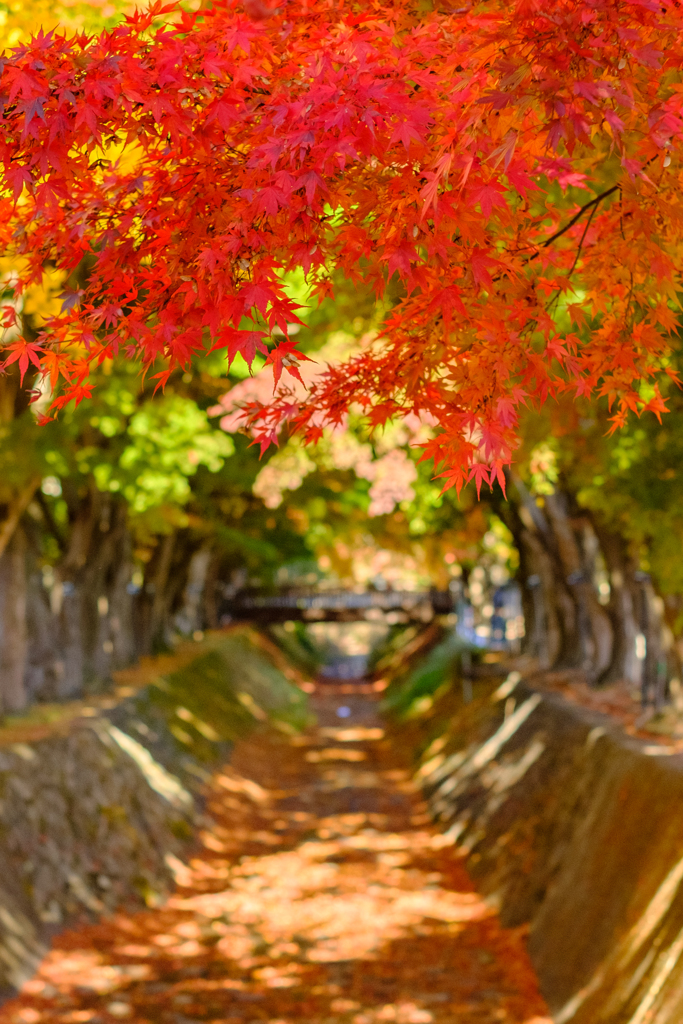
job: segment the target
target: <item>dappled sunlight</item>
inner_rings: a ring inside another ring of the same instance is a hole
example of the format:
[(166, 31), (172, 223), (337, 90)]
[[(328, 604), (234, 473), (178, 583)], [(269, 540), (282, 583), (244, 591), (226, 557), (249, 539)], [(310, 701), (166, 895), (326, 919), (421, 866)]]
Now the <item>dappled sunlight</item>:
[(367, 759), (367, 754), (363, 751), (330, 748), (317, 751), (309, 751), (305, 756), (307, 761), (317, 763), (323, 761), (337, 760), (346, 761), (361, 761)]
[(22, 994), (0, 1010), (2, 1024), (108, 1024), (115, 1020), (186, 1024), (199, 1020), (232, 1024), (287, 1024), (299, 1020), (341, 1024), (443, 1024), (456, 1020), (465, 1024), (550, 1024), (519, 932), (503, 931), (491, 906), (475, 892), (456, 850), (446, 837), (434, 833), (412, 778), (375, 719), (372, 694), (344, 692), (352, 716), (343, 727), (334, 725), (338, 697), (333, 686), (315, 696), (320, 728), (297, 738), (266, 730), (237, 746), (229, 766), (217, 773), (207, 793), (206, 823), (188, 864), (169, 858), (178, 888), (163, 904), (138, 913), (124, 914), (62, 934)]

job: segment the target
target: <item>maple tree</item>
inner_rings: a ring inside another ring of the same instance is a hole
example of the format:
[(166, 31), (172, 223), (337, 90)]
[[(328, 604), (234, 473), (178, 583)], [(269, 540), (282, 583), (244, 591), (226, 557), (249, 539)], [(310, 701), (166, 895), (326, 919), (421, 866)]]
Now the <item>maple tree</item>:
[[(608, 412), (603, 402), (589, 408), (584, 402), (573, 408), (559, 406), (527, 423), (525, 433), (548, 438), (533, 448), (533, 454), (545, 450), (550, 457), (554, 481), (547, 481), (546, 494), (558, 489), (565, 497), (578, 541), (588, 532), (584, 567), (596, 566), (595, 583), (615, 633), (615, 649), (604, 682), (626, 678), (646, 684), (655, 677), (663, 690), (668, 679), (680, 677), (683, 618), (681, 614), (682, 581), (677, 553), (681, 540), (680, 494), (681, 390), (672, 384), (665, 393), (670, 412), (660, 424), (649, 415), (608, 437), (606, 431)], [(640, 649), (644, 664), (638, 665), (633, 640), (635, 634), (644, 633), (646, 643)], [(526, 474), (531, 490), (538, 493), (532, 474)], [(673, 356), (675, 366), (680, 367), (680, 348)]]
[[(3, 247), (25, 259), (16, 295), (53, 266), (64, 275), (63, 307), (36, 341), (16, 334), (6, 356), (47, 376), (56, 408), (91, 393), (90, 368), (120, 352), (139, 358), (160, 384), (204, 349), (220, 348), (251, 361), (259, 350), (273, 367), (277, 392), (245, 409), (246, 422), (263, 447), (272, 443), (285, 423), (315, 441), (324, 423), (337, 423), (355, 402), (375, 425), (408, 413), (433, 417), (441, 427), (424, 452), (443, 465), (446, 485), (498, 480), (515, 447), (520, 406), (565, 393), (606, 395), (613, 406), (613, 426), (622, 424), (630, 410), (665, 408), (655, 380), (667, 366), (679, 278), (682, 15), (674, 0), (564, 0), (549, 7), (535, 0), (454, 7), (442, 3), (289, 0), (276, 10), (256, 1), (223, 0), (193, 13), (156, 6), (95, 37), (40, 35), (7, 56), (2, 76)], [(297, 309), (283, 287), (282, 274), (302, 267), (319, 296), (331, 293), (335, 271), (384, 293), (392, 282), (398, 293), (378, 340), (344, 364), (323, 369), (303, 400), (294, 400), (283, 378), (297, 377), (304, 355), (290, 338), (272, 341), (297, 321)], [(16, 307), (7, 307), (5, 325), (14, 330)]]
[[(301, 532), (311, 553), (316, 553), (318, 569), (356, 584), (382, 580), (383, 585), (447, 588), (454, 565), (459, 573), (459, 562), (476, 563), (481, 556), (480, 542), (489, 525), (485, 505), (464, 494), (456, 500), (454, 491), (443, 494), (427, 465), (419, 462), (419, 444), (433, 435), (430, 426), (411, 415), (388, 423), (370, 438), (362, 417), (353, 413), (335, 428), (325, 428), (317, 445), (305, 446), (298, 434), (292, 434), (264, 458), (251, 490), (270, 510), (280, 510)], [(272, 391), (272, 376), (266, 364), (233, 386), (208, 413), (238, 440), (242, 406), (253, 399), (267, 400)], [(331, 331), (321, 347), (314, 349), (316, 360), (332, 364), (357, 347), (352, 331)], [(312, 360), (301, 367), (302, 383), (295, 387), (294, 395), (302, 400), (316, 372)], [(359, 330), (368, 325), (358, 316), (354, 321)], [(286, 565), (277, 577), (289, 575)]]
[[(4, 636), (0, 708), (14, 711), (26, 702), (78, 694), (93, 678), (106, 679), (112, 666), (128, 663), (135, 653), (162, 643), (173, 614), (182, 606), (185, 581), (194, 551), (211, 535), (219, 556), (229, 559), (237, 547), (245, 560), (274, 553), (259, 537), (260, 522), (249, 523), (255, 539), (240, 531), (240, 520), (218, 495), (243, 488), (250, 469), (238, 452), (221, 472), (222, 456), (233, 451), (233, 445), (206, 422), (204, 391), (215, 397), (204, 360), (188, 383), (177, 380), (152, 401), (152, 387), (140, 389), (136, 367), (120, 359), (93, 372), (94, 397), (44, 428), (36, 428), (35, 417), (49, 405), (49, 393), (27, 410), (32, 395), (28, 381), (20, 383), (29, 365), (32, 377), (36, 369), (26, 352), (18, 350), (0, 378), (0, 431), (3, 441), (0, 463), (0, 554), (7, 549), (0, 574), (0, 631)], [(42, 27), (71, 33), (100, 31), (115, 24), (136, 5), (124, 0), (55, 4), (42, 0), (12, 0), (0, 4), (0, 45), (5, 48), (24, 43)], [(32, 343), (49, 318), (60, 311), (64, 275), (58, 268), (48, 268), (41, 280), (23, 291), (19, 305), (25, 337)], [(22, 268), (22, 257), (7, 250), (0, 259), (2, 301), (11, 300), (11, 285)], [(246, 462), (258, 470), (254, 452)], [(183, 7), (199, 6), (194, 0), (184, 0)]]

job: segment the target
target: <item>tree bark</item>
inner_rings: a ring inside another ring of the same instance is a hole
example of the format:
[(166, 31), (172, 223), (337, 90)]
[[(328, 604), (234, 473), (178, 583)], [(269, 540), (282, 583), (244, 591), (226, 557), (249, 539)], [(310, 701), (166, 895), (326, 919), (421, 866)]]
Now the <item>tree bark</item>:
[(641, 699), (644, 707), (652, 706), (658, 711), (666, 700), (668, 679), (667, 666), (667, 655), (664, 639), (664, 624), (663, 620), (664, 604), (661, 598), (655, 592), (648, 573), (636, 573), (636, 580), (640, 587), (639, 611), (640, 615), (640, 628), (645, 640), (645, 655), (642, 666), (641, 687)]
[(636, 656), (635, 641), (639, 628), (636, 618), (638, 597), (634, 577), (634, 566), (628, 555), (626, 543), (622, 537), (602, 526), (598, 520), (594, 520), (593, 525), (599, 540), (610, 582), (610, 600), (605, 609), (611, 620), (614, 640), (611, 661), (599, 680), (601, 684), (608, 685), (622, 680), (633, 686), (640, 684), (641, 668)]
[(131, 663), (135, 655), (133, 596), (129, 586), (132, 573), (131, 546), (127, 526), (127, 511), (124, 503), (92, 488), (86, 498), (80, 501), (72, 526), (67, 553), (58, 568), (59, 581), (56, 588), (55, 614), (60, 618), (64, 670), (59, 688), (59, 697), (72, 697), (82, 692), (84, 686), (100, 683), (110, 677), (112, 669)]
[(27, 702), (27, 693), (25, 685), (25, 675), (27, 651), (26, 612), (27, 576), (26, 567), (26, 538), (22, 529), (17, 527), (6, 544), (0, 560), (0, 700), (2, 713), (16, 712), (24, 708)]
[(148, 655), (163, 650), (167, 644), (165, 634), (169, 605), (169, 583), (177, 540), (177, 531), (173, 530), (160, 539), (151, 561), (146, 566), (144, 585), (141, 593), (136, 597), (136, 606), (138, 618), (138, 628), (136, 632), (138, 655)]
[(547, 497), (545, 503), (556, 541), (559, 558), (566, 582), (572, 589), (577, 612), (577, 630), (579, 646), (577, 659), (591, 682), (597, 682), (609, 667), (612, 658), (613, 634), (610, 620), (598, 601), (593, 580), (594, 565), (587, 558), (578, 541), (576, 531), (567, 512), (567, 497), (559, 491)]
[(557, 662), (563, 643), (563, 631), (555, 602), (548, 597), (554, 589), (554, 572), (552, 561), (536, 533), (526, 528), (521, 521), (514, 533), (520, 557), (520, 577), (522, 581), (522, 596), (526, 627), (524, 650), (538, 659), (542, 667), (549, 668)]
[(203, 597), (203, 613), (206, 626), (210, 629), (216, 629), (218, 626), (218, 589), (219, 557), (218, 552), (212, 550), (212, 554), (205, 581)]
[(40, 476), (33, 476), (21, 489), (14, 499), (9, 504), (6, 515), (0, 526), (0, 557), (10, 542), (22, 516), (32, 499), (41, 481)]
[(109, 624), (111, 641), (113, 646), (112, 657), (112, 668), (124, 667), (134, 662), (136, 655), (136, 648), (133, 594), (131, 588), (131, 580), (133, 572), (132, 547), (130, 534), (124, 525), (116, 561), (113, 567), (113, 578), (110, 590)]
[(210, 546), (203, 546), (194, 552), (189, 563), (187, 575), (187, 581), (183, 595), (183, 605), (174, 618), (181, 633), (190, 634), (204, 628), (204, 595), (207, 577), (212, 556), (212, 552)]
[(612, 661), (613, 633), (610, 618), (599, 603), (594, 584), (595, 550), (599, 545), (586, 516), (569, 516), (569, 498), (561, 492), (546, 496), (542, 508), (531, 496), (522, 481), (511, 474), (507, 519), (520, 553), (520, 574), (527, 626), (525, 650), (537, 657), (545, 667), (582, 669), (591, 683), (597, 683)]
[[(552, 523), (530, 494), (521, 480), (511, 476), (510, 506), (511, 512), (510, 525), (520, 551), (524, 551), (523, 569), (528, 573), (522, 581), (523, 591), (526, 595), (526, 608), (531, 609), (535, 625), (533, 631), (536, 648), (545, 648), (540, 660), (547, 667), (576, 668), (583, 667), (582, 641), (576, 600), (568, 585)], [(524, 648), (529, 649), (528, 638)], [(512, 497), (514, 490), (517, 500)]]

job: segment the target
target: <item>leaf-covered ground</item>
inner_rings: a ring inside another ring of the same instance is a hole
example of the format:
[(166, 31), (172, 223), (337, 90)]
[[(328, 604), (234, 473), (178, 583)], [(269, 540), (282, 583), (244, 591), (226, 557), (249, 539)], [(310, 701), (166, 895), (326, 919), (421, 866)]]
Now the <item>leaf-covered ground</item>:
[(643, 707), (639, 690), (623, 680), (604, 687), (590, 686), (582, 672), (574, 670), (560, 670), (526, 675), (527, 680), (535, 689), (557, 693), (573, 704), (607, 716), (624, 734), (648, 741), (651, 753), (674, 754), (683, 753), (683, 690), (678, 680), (672, 679), (670, 697), (659, 710), (651, 705)]
[[(62, 934), (23, 992), (0, 1009), (1, 1024), (112, 1024), (116, 1021), (192, 1024), (197, 1021), (231, 1024), (291, 1024), (300, 1020), (333, 1024), (454, 1024), (551, 1024), (519, 932), (504, 930), (493, 912), (476, 893), (456, 851), (432, 828), (401, 756), (385, 738), (372, 696), (361, 687), (348, 694), (326, 685), (312, 697), (319, 725), (304, 736), (266, 730), (237, 745), (229, 767), (217, 773), (209, 789), (207, 809), (215, 824), (204, 832), (189, 865), (176, 864), (177, 892), (159, 907), (77, 928)], [(341, 705), (348, 709), (347, 718), (337, 715)]]

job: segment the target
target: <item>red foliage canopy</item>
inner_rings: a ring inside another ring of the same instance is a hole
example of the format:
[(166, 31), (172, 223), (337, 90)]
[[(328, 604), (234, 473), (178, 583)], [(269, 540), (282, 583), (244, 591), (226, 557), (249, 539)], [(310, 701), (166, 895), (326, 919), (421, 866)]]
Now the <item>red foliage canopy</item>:
[[(353, 402), (362, 405), (374, 425), (407, 412), (434, 415), (443, 428), (426, 452), (445, 464), (446, 484), (493, 480), (512, 455), (520, 405), (564, 392), (609, 395), (620, 424), (629, 410), (664, 408), (656, 385), (641, 386), (666, 368), (680, 274), (683, 9), (677, 0), (489, 0), (455, 8), (445, 0), (287, 0), (274, 12), (259, 0), (221, 0), (193, 15), (158, 6), (95, 38), (40, 36), (8, 56), (0, 79), (3, 247), (23, 258), (18, 293), (51, 265), (71, 273), (86, 261), (85, 285), (65, 289), (63, 313), (48, 324), (37, 345), (15, 340), (8, 358), (37, 362), (62, 386), (56, 405), (87, 395), (89, 367), (122, 351), (149, 366), (162, 359), (159, 382), (204, 349), (221, 347), (250, 361), (271, 333), (298, 319), (282, 285), (282, 272), (302, 267), (322, 295), (331, 292), (334, 270), (384, 293), (392, 277), (400, 293), (378, 341), (344, 366), (327, 369), (302, 405), (279, 387), (271, 403), (247, 410), (251, 430), (266, 445), (286, 421), (315, 440), (323, 420), (338, 421)], [(290, 342), (270, 355), (276, 373), (296, 373), (297, 352)]]

